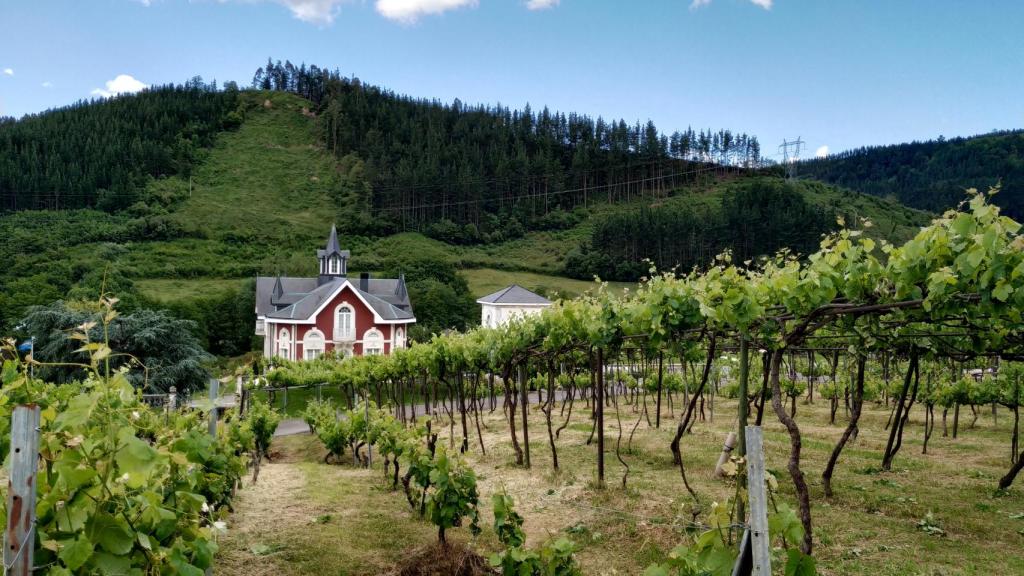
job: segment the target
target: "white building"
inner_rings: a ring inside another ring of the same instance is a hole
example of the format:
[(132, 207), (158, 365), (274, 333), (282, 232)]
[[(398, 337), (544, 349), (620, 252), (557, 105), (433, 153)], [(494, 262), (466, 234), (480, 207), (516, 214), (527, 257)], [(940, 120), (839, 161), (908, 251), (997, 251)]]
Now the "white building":
[(476, 302), (482, 306), (481, 321), (482, 326), (492, 328), (504, 325), (514, 318), (540, 314), (542, 310), (552, 305), (551, 301), (535, 293), (520, 286), (514, 284), (480, 299)]

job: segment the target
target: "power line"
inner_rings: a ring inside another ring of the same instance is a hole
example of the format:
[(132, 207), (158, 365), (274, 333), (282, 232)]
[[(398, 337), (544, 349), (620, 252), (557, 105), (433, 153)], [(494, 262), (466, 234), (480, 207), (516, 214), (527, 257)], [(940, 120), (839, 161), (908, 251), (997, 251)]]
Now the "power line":
[[(741, 168), (719, 165), (714, 165), (694, 170), (667, 174), (620, 182), (561, 190), (529, 194), (514, 198), (513, 202), (580, 192), (600, 191), (605, 189), (632, 185), (681, 176), (696, 175), (718, 170), (743, 170)], [(410, 206), (384, 207), (377, 209), (382, 212), (404, 211), (412, 211), (435, 208), (442, 208), (477, 204), (496, 200), (492, 198), (480, 198), (467, 200)]]
[[(794, 141), (787, 141), (785, 138), (779, 147), (783, 155), (783, 162), (786, 168), (787, 176), (788, 179), (794, 179), (797, 175), (797, 164), (799, 160), (802, 146), (807, 143), (799, 137)], [(793, 154), (790, 153), (790, 148), (793, 148)]]

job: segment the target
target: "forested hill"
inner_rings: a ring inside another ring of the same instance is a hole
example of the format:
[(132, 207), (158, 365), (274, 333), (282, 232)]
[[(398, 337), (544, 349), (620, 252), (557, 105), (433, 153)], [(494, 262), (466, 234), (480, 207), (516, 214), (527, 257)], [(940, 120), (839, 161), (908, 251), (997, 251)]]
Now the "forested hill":
[(1007, 214), (1019, 220), (1024, 217), (1024, 130), (998, 132), (967, 138), (942, 139), (894, 145), (861, 148), (801, 163), (800, 172), (810, 177), (877, 196), (890, 197), (910, 206), (935, 212), (954, 206), (964, 199), (964, 189), (969, 188), (983, 189), (1001, 183), (1002, 189), (996, 200)]
[(510, 216), (531, 227), (531, 222), (557, 208), (568, 210), (599, 200), (612, 202), (637, 198), (649, 192), (662, 192), (693, 181), (697, 175), (724, 166), (755, 168), (762, 164), (759, 142), (755, 136), (729, 130), (687, 130), (664, 133), (650, 121), (643, 124), (543, 109), (535, 112), (528, 105), (519, 111), (500, 106), (467, 105), (457, 100), (450, 104), (404, 96), (317, 68), (270, 61), (255, 73), (253, 88), (293, 92), (313, 102), (319, 116), (318, 128), (324, 145), (339, 157), (353, 154), (365, 162), (370, 186), (355, 199), (379, 232), (417, 229), (441, 219), (475, 227), (481, 235), (494, 235)]
[(150, 179), (176, 174), (187, 175), (201, 150), (211, 145), (217, 132), (240, 125), (241, 118), (236, 112), (238, 90), (232, 83), (220, 91), (215, 84), (205, 84), (198, 78), (185, 84), (155, 87), (137, 95), (106, 100), (84, 101), (17, 120), (0, 118), (0, 208), (7, 210), (97, 208), (112, 212), (129, 207), (141, 198), (142, 191)]
[(661, 268), (703, 266), (724, 249), (745, 260), (786, 246), (807, 254), (842, 215), (849, 223), (870, 217), (879, 236), (905, 240), (928, 216), (884, 200), (812, 182), (784, 182), (760, 171), (756, 139), (724, 131), (665, 135), (655, 129), (575, 115), (449, 105), (401, 97), (334, 74), (272, 65), (269, 91), (265, 71), (257, 77), (257, 89), (220, 89), (200, 81), (62, 109), (0, 125), (0, 161), (7, 175), (5, 195), (19, 200), (0, 216), (0, 333), (11, 334), (32, 306), (95, 297), (101, 290), (118, 295), (121, 312), (166, 307), (176, 316), (193, 320), (202, 346), (218, 356), (234, 356), (252, 349), (252, 277), (257, 274), (316, 275), (315, 251), (335, 221), (352, 256), (351, 269), (386, 274), (406, 273), (418, 320), (420, 339), (443, 329), (464, 329), (479, 318), (474, 298), (515, 282), (547, 294), (575, 295), (591, 285), (564, 277), (634, 280), (647, 273), (650, 258)]

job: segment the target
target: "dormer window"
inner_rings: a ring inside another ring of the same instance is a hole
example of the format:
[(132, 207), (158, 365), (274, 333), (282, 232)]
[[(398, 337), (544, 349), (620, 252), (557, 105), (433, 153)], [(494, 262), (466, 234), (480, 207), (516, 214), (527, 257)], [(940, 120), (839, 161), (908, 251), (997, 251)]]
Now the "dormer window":
[(332, 256), (329, 260), (329, 269), (328, 274), (335, 275), (340, 274), (340, 259), (336, 256)]

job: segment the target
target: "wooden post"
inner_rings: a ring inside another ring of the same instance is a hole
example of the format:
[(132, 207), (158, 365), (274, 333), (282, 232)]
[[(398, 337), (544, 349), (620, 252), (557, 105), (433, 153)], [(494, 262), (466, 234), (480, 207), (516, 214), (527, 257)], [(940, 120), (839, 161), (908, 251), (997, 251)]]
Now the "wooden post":
[(750, 508), (750, 519), (749, 523), (753, 561), (753, 567), (751, 574), (755, 576), (771, 576), (770, 557), (770, 541), (767, 518), (768, 510), (765, 477), (765, 464), (763, 448), (763, 433), (760, 426), (747, 426), (745, 430), (748, 489)]
[(739, 359), (738, 397), (739, 401), (738, 410), (739, 418), (738, 433), (739, 447), (739, 456), (745, 456), (745, 429), (748, 419), (748, 397), (749, 365), (749, 342), (746, 336), (740, 336)]
[(5, 574), (12, 576), (30, 576), (33, 572), (35, 536), (36, 481), (38, 468), (38, 451), (40, 416), (40, 409), (36, 404), (16, 406), (12, 415), (10, 457), (7, 509), (8, 514), (3, 555)]
[(219, 394), (219, 380), (211, 378), (209, 392), (209, 397), (212, 405), (209, 416), (209, 433), (211, 437), (216, 438), (217, 432), (217, 426), (218, 414), (217, 401)]
[[(746, 448), (745, 429), (748, 419), (749, 357), (749, 341), (746, 335), (741, 334), (739, 346), (738, 404), (738, 456), (742, 457), (746, 456)], [(745, 518), (746, 510), (742, 499), (738, 498), (736, 502), (736, 513), (739, 518)], [(737, 479), (741, 484), (744, 480), (745, 470), (741, 470)], [(727, 438), (726, 445), (730, 449), (736, 444), (730, 444)], [(727, 459), (728, 455), (723, 451), (723, 458)], [(721, 471), (716, 468), (716, 475)], [(720, 461), (720, 465), (725, 463)]]

